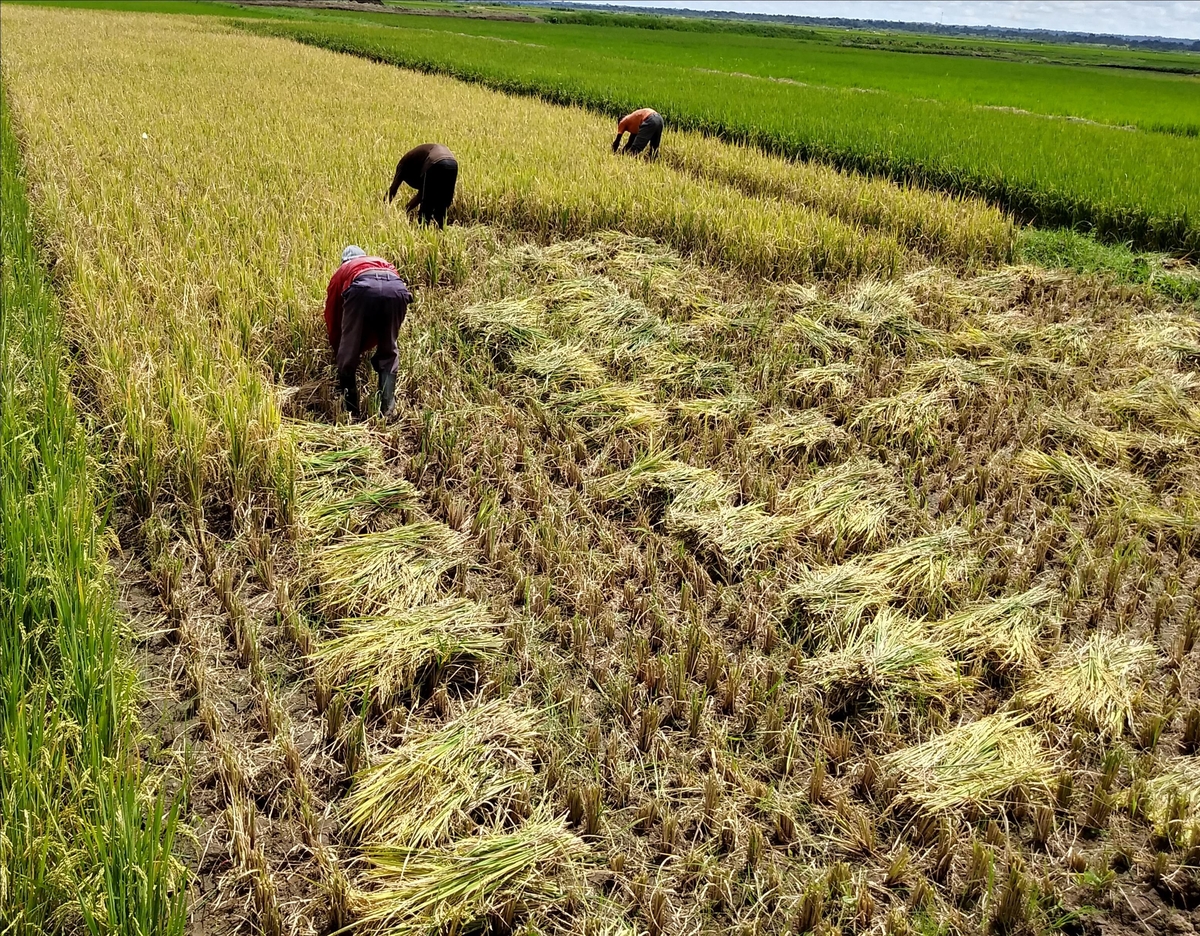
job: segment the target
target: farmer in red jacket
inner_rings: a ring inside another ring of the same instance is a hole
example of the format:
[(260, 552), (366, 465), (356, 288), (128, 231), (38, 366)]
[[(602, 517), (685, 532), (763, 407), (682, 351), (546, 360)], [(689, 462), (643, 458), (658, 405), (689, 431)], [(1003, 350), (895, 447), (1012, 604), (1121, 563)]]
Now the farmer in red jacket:
[(350, 245), (343, 251), (341, 264), (329, 282), (324, 313), (329, 340), (334, 351), (340, 389), (348, 411), (355, 417), (359, 417), (359, 398), (356, 374), (361, 355), (366, 349), (378, 346), (371, 363), (378, 374), (380, 411), (383, 416), (390, 416), (394, 409), (398, 360), (397, 335), (413, 297), (394, 267), (382, 258), (369, 256), (358, 246)]
[(638, 155), (650, 147), (649, 157), (657, 157), (664, 125), (663, 118), (651, 108), (641, 108), (627, 115), (619, 121), (616, 136), (612, 145), (613, 153), (617, 152), (624, 134), (629, 133), (629, 139), (621, 153), (625, 154)]

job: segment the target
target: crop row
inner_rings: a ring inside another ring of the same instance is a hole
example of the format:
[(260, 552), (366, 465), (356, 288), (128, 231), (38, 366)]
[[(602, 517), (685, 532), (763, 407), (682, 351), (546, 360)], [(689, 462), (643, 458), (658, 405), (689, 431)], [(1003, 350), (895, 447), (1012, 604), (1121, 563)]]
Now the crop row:
[(290, 24), (255, 22), (240, 26), (410, 68), (448, 74), (516, 94), (530, 95), (561, 104), (582, 105), (611, 116), (651, 102), (671, 125), (753, 145), (774, 153), (951, 192), (970, 193), (993, 201), (1027, 221), (1093, 231), (1102, 238), (1158, 249), (1191, 250), (1200, 242), (1196, 140), (1047, 117), (845, 88), (827, 88), (703, 68), (644, 62), (587, 48), (574, 49), (569, 56), (548, 56), (534, 35), (529, 41), (503, 41), (435, 30), (348, 24)]

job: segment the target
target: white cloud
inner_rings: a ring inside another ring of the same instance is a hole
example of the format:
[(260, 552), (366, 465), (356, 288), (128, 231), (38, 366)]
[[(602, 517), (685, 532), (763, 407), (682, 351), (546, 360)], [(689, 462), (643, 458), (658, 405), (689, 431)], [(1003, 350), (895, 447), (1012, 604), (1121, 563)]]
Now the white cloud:
[(972, 0), (812, 0), (780, 2), (725, 0), (606, 0), (619, 5), (670, 7), (694, 9), (920, 22), (962, 25), (987, 25), (1034, 29), (1050, 29), (1085, 32), (1200, 39), (1200, 4), (1191, 0), (1156, 2), (1149, 0)]

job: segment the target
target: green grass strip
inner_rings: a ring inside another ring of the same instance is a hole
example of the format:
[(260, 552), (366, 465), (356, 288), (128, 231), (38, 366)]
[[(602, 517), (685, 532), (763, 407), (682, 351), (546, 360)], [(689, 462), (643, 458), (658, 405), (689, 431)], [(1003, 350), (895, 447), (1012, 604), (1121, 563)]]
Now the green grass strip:
[(57, 302), (41, 267), (6, 96), (0, 90), (2, 291), (0, 311), (0, 714), (0, 933), (182, 934), (186, 921), (186, 893), (179, 863), (170, 856), (179, 813), (156, 774), (140, 761), (137, 745), (134, 680), (125, 655), (100, 538), (102, 533), (87, 440), (72, 403)]

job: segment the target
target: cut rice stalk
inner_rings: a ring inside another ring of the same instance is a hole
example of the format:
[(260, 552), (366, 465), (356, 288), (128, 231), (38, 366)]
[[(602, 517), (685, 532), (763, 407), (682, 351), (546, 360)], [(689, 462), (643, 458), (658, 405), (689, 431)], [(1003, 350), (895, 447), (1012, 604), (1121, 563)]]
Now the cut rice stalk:
[(308, 534), (320, 540), (326, 540), (340, 533), (356, 533), (376, 515), (414, 509), (420, 504), (420, 494), (412, 484), (400, 479), (395, 479), (382, 486), (366, 487), (346, 494), (344, 484), (315, 484), (302, 489), (298, 498), (297, 521)]
[(1155, 647), (1149, 643), (1096, 631), (1084, 640), (1064, 649), (1050, 666), (1033, 677), (1031, 683), (1019, 693), (1020, 702), (1027, 709), (1039, 711), (1047, 717), (1068, 714), (1113, 737), (1118, 737), (1132, 724), (1137, 706), (1157, 658)]
[(1118, 469), (1101, 467), (1084, 458), (1063, 453), (1049, 453), (1036, 449), (1026, 449), (1014, 458), (1014, 465), (1036, 480), (1051, 482), (1066, 489), (1077, 490), (1087, 501), (1144, 501), (1149, 499), (1149, 491), (1145, 482), (1129, 473)]
[(512, 356), (512, 364), (517, 370), (530, 374), (556, 386), (570, 386), (585, 387), (600, 383), (607, 376), (604, 368), (593, 359), (583, 345), (578, 343), (548, 342), (535, 348), (514, 352)]
[(806, 679), (824, 689), (867, 694), (877, 697), (894, 694), (903, 694), (918, 698), (941, 697), (957, 692), (968, 683), (945, 648), (930, 636), (924, 623), (907, 617), (891, 609), (883, 608), (869, 625), (863, 628), (842, 647), (821, 654), (805, 662), (802, 669)]
[(1022, 718), (1012, 713), (998, 713), (951, 729), (923, 743), (899, 750), (883, 759), (884, 767), (903, 778), (901, 797), (931, 811), (944, 811), (970, 805), (989, 810), (999, 807), (1008, 792), (1018, 785), (1048, 790), (1056, 768), (1042, 741), (1040, 734), (1022, 723)]
[(553, 396), (552, 403), (563, 414), (598, 429), (610, 431), (620, 428), (652, 428), (662, 421), (662, 413), (655, 405), (646, 390), (636, 385), (612, 383), (580, 390), (558, 393)]
[(785, 413), (773, 421), (761, 423), (753, 427), (747, 435), (747, 442), (752, 448), (765, 451), (778, 458), (791, 458), (799, 454), (808, 453), (824, 458), (845, 445), (848, 439), (847, 433), (817, 409)]
[(410, 608), (433, 599), (445, 574), (461, 562), (464, 552), (464, 539), (445, 525), (432, 521), (422, 521), (347, 538), (315, 553), (310, 576), (319, 587), (318, 605), (327, 617), (385, 614)]
[(506, 299), (499, 301), (469, 306), (461, 311), (458, 326), (466, 333), (484, 341), (489, 347), (509, 351), (546, 340), (547, 336), (540, 326), (542, 307), (535, 299)]
[(1022, 593), (979, 603), (959, 611), (932, 626), (938, 640), (947, 644), (955, 654), (990, 658), (1006, 666), (1035, 667), (1040, 664), (1042, 646), (1047, 638), (1056, 637), (1061, 626), (1056, 607), (1057, 591), (1048, 585), (1038, 585)]
[(919, 449), (926, 450), (933, 448), (937, 441), (937, 430), (949, 414), (951, 400), (943, 389), (925, 390), (920, 387), (913, 387), (887, 397), (870, 400), (863, 405), (855, 416), (853, 424), (867, 439), (880, 443), (896, 439), (906, 439)]
[(527, 912), (551, 907), (561, 896), (555, 877), (560, 866), (584, 852), (584, 842), (566, 829), (564, 819), (541, 815), (530, 819), (514, 832), (495, 831), (462, 840), (445, 849), (395, 846), (369, 848), (364, 855), (368, 863), (367, 879), (379, 888), (357, 893), (354, 903), (361, 925), (376, 926), (395, 936), (423, 936), (435, 932), (470, 930), (513, 900), (519, 900)]
[(416, 736), (356, 776), (346, 803), (346, 828), (362, 842), (383, 845), (403, 844), (409, 848), (442, 846), (452, 838), (473, 833), (481, 822), (481, 809), (494, 818), (502, 818), (507, 808), (533, 777), (532, 751), (538, 735), (534, 718), (503, 700), (494, 700), (469, 710), (432, 733)]
[(726, 506), (701, 508), (672, 506), (667, 512), (665, 519), (667, 530), (692, 540), (701, 549), (717, 560), (727, 574), (754, 566), (783, 547), (794, 538), (801, 525), (792, 516), (767, 514), (759, 504), (746, 504), (735, 507)]
[(1164, 773), (1149, 781), (1144, 790), (1145, 816), (1154, 826), (1158, 834), (1169, 841), (1178, 843), (1190, 848), (1200, 844), (1200, 837), (1196, 831), (1200, 826), (1200, 756), (1181, 756), (1173, 759)]
[(503, 639), (498, 625), (485, 607), (468, 599), (449, 599), (391, 615), (349, 619), (339, 622), (339, 636), (322, 644), (312, 656), (319, 671), (330, 685), (346, 685), (363, 692), (368, 692), (384, 707), (411, 689), (430, 667), (443, 666), (455, 661), (478, 659), (499, 653), (503, 646)]
[(870, 547), (880, 543), (896, 522), (903, 522), (910, 513), (905, 491), (893, 472), (878, 462), (859, 457), (826, 469), (785, 496), (809, 538), (830, 540), (835, 543)]

